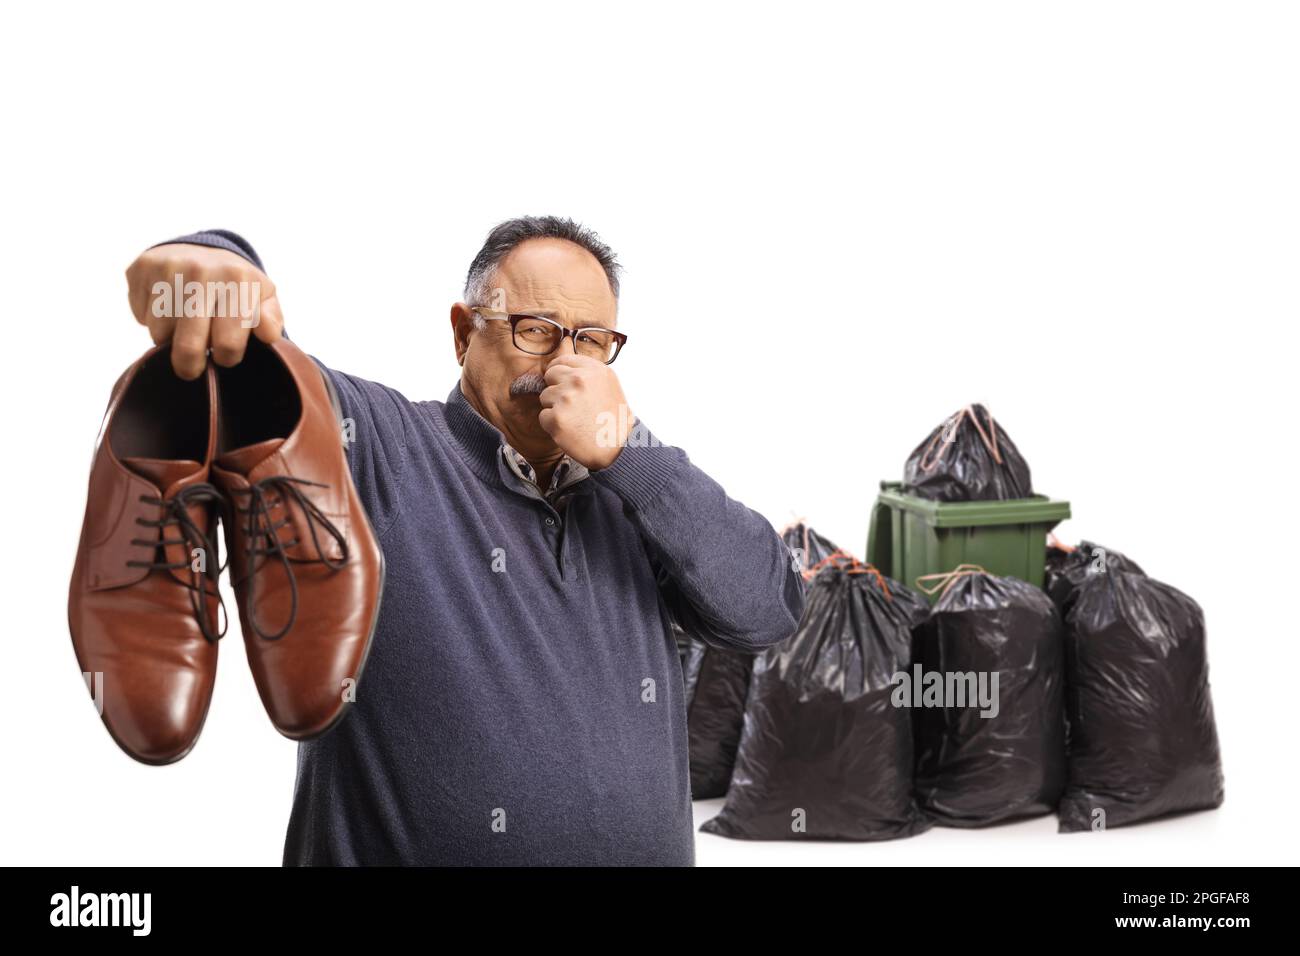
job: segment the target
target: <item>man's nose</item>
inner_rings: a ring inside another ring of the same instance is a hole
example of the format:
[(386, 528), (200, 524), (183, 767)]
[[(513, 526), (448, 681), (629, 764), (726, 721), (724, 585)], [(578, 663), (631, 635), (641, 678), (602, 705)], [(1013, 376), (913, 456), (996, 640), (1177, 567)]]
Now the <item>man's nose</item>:
[(565, 351), (564, 346), (566, 339), (570, 345), (573, 354), (577, 355), (576, 340), (576, 335), (573, 330), (565, 329), (561, 333), (561, 342), (559, 348), (557, 348), (556, 353), (561, 353)]
[[(562, 336), (562, 340), (554, 350), (543, 357), (543, 370), (548, 367), (557, 359), (566, 354), (572, 354), (577, 355), (576, 340), (575, 336), (567, 333)], [(570, 344), (567, 348), (565, 343), (566, 339)]]

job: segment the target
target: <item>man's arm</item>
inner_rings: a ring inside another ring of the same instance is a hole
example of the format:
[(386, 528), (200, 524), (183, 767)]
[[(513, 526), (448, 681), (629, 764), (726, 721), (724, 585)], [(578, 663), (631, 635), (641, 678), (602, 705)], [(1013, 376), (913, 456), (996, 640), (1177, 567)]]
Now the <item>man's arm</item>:
[(716, 646), (753, 650), (782, 641), (796, 630), (803, 607), (803, 581), (785, 544), (761, 516), (728, 497), (720, 486), (694, 465), (682, 450), (663, 445), (630, 412), (620, 383), (609, 365), (589, 356), (561, 353), (550, 361), (544, 374), (546, 386), (539, 395), (539, 422), (563, 451), (588, 468), (594, 480), (620, 496), (627, 516), (637, 528), (656, 573), (662, 597), (681, 625), (691, 627), (701, 639)]
[(796, 630), (804, 605), (804, 580), (795, 569), (792, 555), (766, 519), (731, 498), (680, 449), (658, 444), (651, 433), (638, 422), (632, 438), (609, 467), (592, 472), (592, 478), (621, 497), (626, 515), (636, 526), (660, 578), (660, 592), (681, 626), (711, 646), (754, 651), (786, 639)]

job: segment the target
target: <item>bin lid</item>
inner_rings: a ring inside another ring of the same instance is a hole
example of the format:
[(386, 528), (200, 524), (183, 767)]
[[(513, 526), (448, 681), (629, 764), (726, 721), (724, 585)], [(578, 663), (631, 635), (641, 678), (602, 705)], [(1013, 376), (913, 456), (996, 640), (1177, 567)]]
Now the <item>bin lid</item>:
[(878, 502), (920, 516), (930, 527), (941, 528), (992, 526), (1014, 524), (1041, 524), (1052, 526), (1071, 517), (1070, 502), (1039, 495), (1018, 499), (959, 502), (940, 502), (905, 493), (901, 489), (901, 482), (882, 481)]

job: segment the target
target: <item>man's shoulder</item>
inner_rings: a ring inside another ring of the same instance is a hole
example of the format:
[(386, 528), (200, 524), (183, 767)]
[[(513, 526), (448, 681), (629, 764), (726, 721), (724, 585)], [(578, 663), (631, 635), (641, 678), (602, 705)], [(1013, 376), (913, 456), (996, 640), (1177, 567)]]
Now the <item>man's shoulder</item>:
[(373, 414), (387, 417), (417, 415), (442, 417), (446, 402), (437, 400), (411, 400), (401, 391), (395, 387), (350, 373), (343, 372), (328, 366), (316, 358), (317, 363), (331, 380), (343, 398), (344, 404), (363, 405)]

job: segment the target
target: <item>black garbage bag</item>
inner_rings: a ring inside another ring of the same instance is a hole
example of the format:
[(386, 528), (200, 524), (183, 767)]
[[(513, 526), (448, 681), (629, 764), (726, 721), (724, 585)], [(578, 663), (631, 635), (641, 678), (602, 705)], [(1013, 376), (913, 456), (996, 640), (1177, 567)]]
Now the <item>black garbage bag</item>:
[(903, 488), (905, 492), (936, 501), (1004, 500), (1029, 497), (1033, 494), (1029, 467), (1010, 438), (982, 404), (975, 404), (963, 408), (940, 424), (910, 455), (905, 465)]
[(686, 667), (688, 741), (692, 799), (709, 799), (724, 796), (729, 785), (743, 724), (743, 715), (753, 661), (753, 654), (712, 647), (696, 639), (692, 644)]
[(1084, 540), (1073, 549), (1054, 544), (1048, 547), (1044, 588), (1057, 606), (1063, 618), (1068, 614), (1083, 584), (1090, 576), (1112, 570), (1119, 570), (1140, 574), (1145, 573), (1139, 565), (1118, 551)]
[(927, 603), (906, 588), (853, 561), (835, 561), (812, 578), (800, 627), (789, 639), (762, 652), (755, 661), (741, 742), (724, 809), (701, 827), (702, 832), (743, 839), (806, 839), (881, 840), (915, 835), (929, 826), (912, 798), (913, 751), (910, 712), (891, 703), (894, 676), (910, 666), (911, 628), (927, 613)]
[(1210, 690), (1203, 611), (1195, 601), (1171, 586), (1140, 574), (1113, 569), (1086, 579), (1066, 621), (1067, 713), (1070, 729), (1068, 786), (1059, 807), (1061, 832), (1111, 828), (1176, 813), (1219, 807), (1224, 798), (1224, 782)]
[(690, 679), (689, 670), (689, 661), (692, 642), (690, 635), (674, 620), (670, 621), (684, 680), (689, 684)]
[(785, 528), (782, 533), (783, 541), (790, 550), (801, 571), (808, 572), (831, 555), (839, 552), (839, 548), (832, 542), (814, 530), (803, 521), (799, 521)]
[[(743, 651), (711, 646), (674, 623), (680, 649), (683, 635), (688, 641), (684, 670), (692, 799), (709, 799), (724, 796), (727, 791), (743, 726), (743, 718), (754, 655)], [(799, 521), (783, 531), (782, 536), (797, 566), (806, 572), (838, 550), (834, 544), (804, 523)]]
[(973, 828), (1054, 811), (1066, 780), (1064, 697), (1064, 638), (1061, 618), (1044, 591), (1016, 578), (995, 576), (964, 565), (948, 575), (933, 575), (936, 585), (946, 587), (927, 620), (916, 629), (914, 676), (907, 688), (912, 694), (917, 755), (916, 788), (919, 806), (942, 825)]

